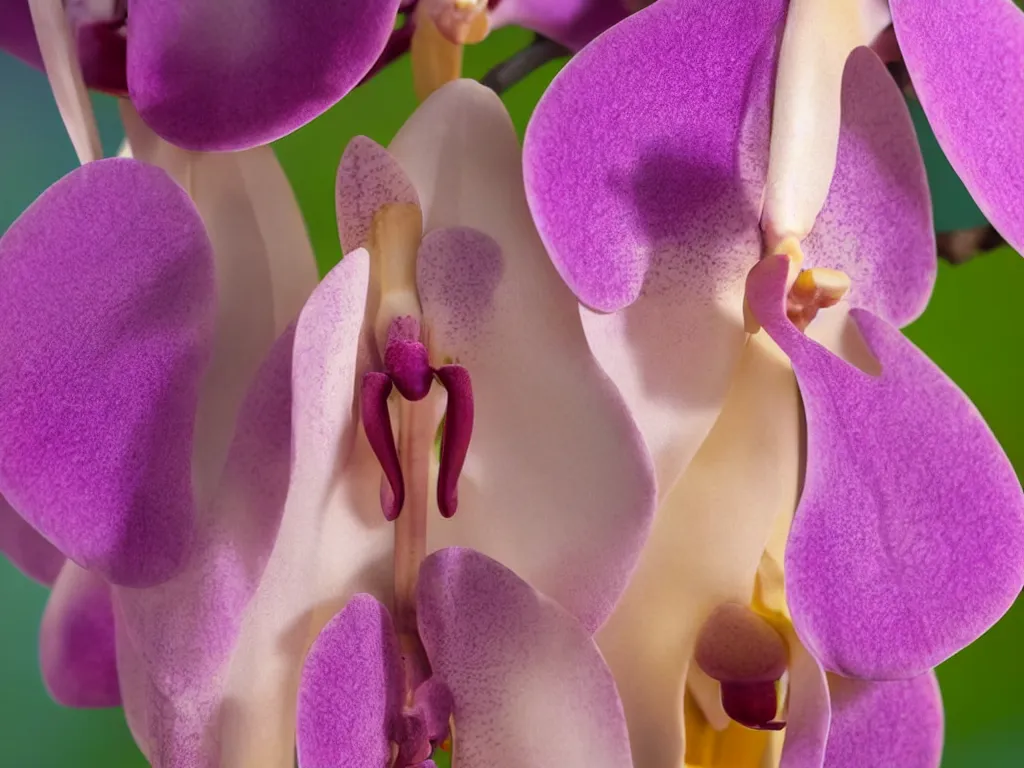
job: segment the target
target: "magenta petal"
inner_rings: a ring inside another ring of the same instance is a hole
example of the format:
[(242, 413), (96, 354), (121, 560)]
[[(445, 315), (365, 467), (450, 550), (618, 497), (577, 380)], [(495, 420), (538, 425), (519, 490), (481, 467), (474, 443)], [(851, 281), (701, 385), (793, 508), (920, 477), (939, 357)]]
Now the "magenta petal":
[(590, 768), (621, 768), (632, 764), (622, 708), (610, 673), (588, 632), (562, 607), (539, 594), (501, 564), (471, 549), (445, 548), (424, 560), (417, 591), (417, 614), (421, 637), (436, 678), (450, 689), (454, 705), (455, 741), (454, 764), (462, 768), (489, 768), (497, 764), (514, 764), (539, 768), (585, 767)]
[(931, 293), (937, 270), (935, 235), (926, 173), (916, 135), (903, 95), (878, 57), (867, 48), (858, 48), (850, 55), (843, 74), (842, 119), (835, 172), (825, 204), (803, 247), (809, 261), (804, 266), (819, 266), (843, 270), (852, 278), (849, 302), (901, 327), (921, 314)]
[(362, 79), (384, 47), (396, 19), (398, 0), (221, 0), (212, 3), (207, 0), (132, 0), (128, 28), (128, 85), (132, 101), (145, 122), (165, 139), (184, 148), (198, 150), (234, 150), (266, 144), (296, 129), (334, 105)]
[(194, 530), (194, 505), (191, 486), (192, 439), (200, 379), (208, 359), (212, 336), (213, 276), (211, 249), (200, 218), (186, 194), (161, 170), (132, 160), (112, 159), (87, 164), (53, 185), (20, 217), (0, 241), (0, 378), (5, 384), (0, 393), (0, 491), (25, 519), (69, 558), (119, 584), (142, 587), (166, 580), (181, 566)]
[(436, 371), (437, 377), (446, 390), (448, 395), (441, 445), (437, 497), (440, 513), (448, 519), (456, 513), (458, 497), (458, 482), (468, 451), (473, 428), (474, 408), (472, 386), (469, 372), (460, 365), (446, 365)]
[(897, 766), (901, 768), (937, 768), (941, 762), (944, 722), (943, 709), (938, 683), (934, 672), (929, 671), (917, 677), (906, 680), (879, 682), (846, 679), (835, 676), (829, 678), (832, 708), (832, 719), (825, 755), (824, 768), (860, 768), (864, 766)]
[(538, 105), (529, 125), (524, 150), (524, 169), (529, 203), (541, 236), (560, 274), (583, 303), (602, 312), (621, 309), (642, 295), (670, 291), (680, 284), (724, 289), (728, 281), (741, 280), (758, 253), (758, 225), (767, 150), (771, 88), (778, 34), (787, 3), (781, 0), (720, 4), (712, 14), (700, 0), (662, 0), (618, 25), (580, 52), (558, 75)]
[(491, 26), (498, 27), (512, 24), (530, 29), (575, 51), (580, 49), (594, 38), (626, 17), (628, 13), (629, 0), (502, 0), (491, 13)]
[(381, 500), (382, 510), (386, 519), (390, 521), (395, 520), (400, 513), (404, 504), (404, 481), (388, 407), (388, 399), (393, 387), (391, 378), (388, 374), (380, 372), (368, 372), (363, 375), (360, 397), (363, 422), (367, 439), (371, 448), (379, 461), (390, 490), (389, 494), (382, 489)]
[(43, 616), (40, 633), (40, 660), (44, 682), (52, 697), (59, 703), (69, 707), (88, 708), (115, 707), (121, 703), (116, 665), (114, 616), (109, 585), (100, 577), (68, 561), (55, 583)]
[(26, 575), (45, 585), (53, 585), (66, 559), (63, 554), (26, 522), (4, 499), (0, 496), (0, 551), (20, 570)]
[(808, 436), (806, 480), (788, 541), (785, 561), (787, 598), (799, 638), (826, 669), (849, 676), (880, 679), (910, 677), (931, 668), (980, 636), (1009, 608), (1024, 584), (1024, 495), (1011, 465), (979, 413), (954, 383), (894, 328), (868, 312), (854, 309), (850, 315), (883, 371), (877, 378), (862, 372), (797, 331), (784, 315), (783, 302), (788, 260), (771, 256), (750, 274), (747, 296), (756, 317), (791, 360), (804, 401)]
[(306, 657), (300, 684), (297, 727), (298, 760), (300, 768), (341, 768), (345, 766), (390, 766), (393, 729), (401, 715), (404, 696), (404, 676), (397, 636), (388, 610), (370, 595), (358, 594), (322, 630)]
[(944, 152), (989, 220), (1018, 251), (1024, 251), (1024, 134), (1019, 129), (1020, 106), (1024, 100), (1024, 12), (1010, 0), (960, 0), (938, 4), (924, 0), (891, 0), (890, 5), (895, 30), (901, 51), (930, 124)]
[(0, 0), (0, 49), (8, 52), (37, 68), (42, 70), (43, 64), (27, 0)]
[(384, 205), (398, 203), (419, 204), (417, 192), (397, 161), (386, 149), (367, 137), (357, 136), (350, 141), (341, 157), (336, 180), (336, 213), (342, 250), (346, 254), (358, 248), (367, 246), (373, 216)]
[(123, 94), (127, 92), (127, 41), (121, 30), (122, 22), (96, 22), (83, 25), (77, 28), (76, 41), (85, 83), (92, 88), (114, 93)]

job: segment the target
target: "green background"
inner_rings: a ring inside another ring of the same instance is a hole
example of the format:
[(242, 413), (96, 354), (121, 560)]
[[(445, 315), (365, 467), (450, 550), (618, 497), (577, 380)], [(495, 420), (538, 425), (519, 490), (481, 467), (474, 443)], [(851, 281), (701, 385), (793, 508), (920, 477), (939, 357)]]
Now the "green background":
[[(927, 313), (906, 332), (970, 395), (996, 433), (1019, 472), (1024, 465), (1024, 433), (1017, 397), (1024, 389), (1024, 371), (1019, 358), (1024, 346), (1024, 318), (1019, 307), (1024, 295), (1024, 265), (1016, 254), (1006, 249), (955, 268), (941, 263), (938, 284)], [(15, 768), (116, 768), (146, 765), (125, 727), (120, 711), (72, 711), (50, 702), (39, 680), (36, 654), (37, 630), (47, 592), (0, 559), (0, 765)], [(947, 715), (946, 767), (1024, 766), (1024, 670), (1020, 650), (1024, 641), (1024, 608), (1016, 607), (995, 629), (939, 669)], [(351, 95), (329, 113), (275, 146), (295, 188), (323, 269), (339, 257), (333, 205), (334, 176), (342, 150), (352, 135), (364, 134), (386, 144), (414, 108), (408, 62), (403, 59)], [(0, 56), (0, 231), (48, 185), (75, 166), (75, 160), (42, 75), (9, 58)], [(919, 110), (913, 107), (929, 169), (938, 227), (948, 229), (977, 225), (985, 221), (942, 156)], [(518, 30), (503, 30), (467, 52), (466, 76), (477, 77), (527, 43), (530, 36)], [(521, 133), (534, 103), (558, 67), (552, 63), (504, 96)], [(121, 135), (113, 100), (98, 96), (96, 103), (107, 153), (116, 151)]]

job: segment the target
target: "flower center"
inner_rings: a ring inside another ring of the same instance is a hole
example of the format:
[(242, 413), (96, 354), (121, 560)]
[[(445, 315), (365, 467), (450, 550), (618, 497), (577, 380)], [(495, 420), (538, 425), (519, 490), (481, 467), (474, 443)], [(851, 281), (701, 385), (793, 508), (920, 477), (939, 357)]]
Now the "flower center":
[(461, 76), (463, 48), (465, 44), (473, 44), (481, 41), (487, 36), (490, 26), (487, 0), (421, 0), (415, 10), (413, 19), (414, 29), (410, 44), (410, 55), (413, 71), (414, 89), (417, 96), (421, 101), (443, 85)]

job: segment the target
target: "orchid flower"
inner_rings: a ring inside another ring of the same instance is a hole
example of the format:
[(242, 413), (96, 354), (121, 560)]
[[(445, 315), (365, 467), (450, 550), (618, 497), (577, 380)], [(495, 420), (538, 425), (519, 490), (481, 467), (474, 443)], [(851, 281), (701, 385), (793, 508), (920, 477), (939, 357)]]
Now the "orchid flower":
[[(239, 0), (212, 2), (204, 0), (1, 0), (0, 5), (0, 47), (32, 64), (47, 69), (66, 123), (81, 125), (83, 114), (92, 112), (85, 86), (128, 96), (146, 124), (171, 143), (193, 150), (228, 151), (263, 145), (297, 129), (334, 105), (364, 77), (383, 50), (396, 18), (398, 0)], [(97, 159), (99, 144), (80, 136), (76, 148)], [(68, 67), (70, 61), (81, 62), (84, 77)]]
[(421, 100), (444, 84), (461, 76), (463, 45), (484, 41), (490, 30), (512, 25), (524, 27), (561, 45), (569, 52), (578, 51), (591, 40), (626, 17), (635, 8), (629, 0), (419, 0), (408, 23), (413, 28), (409, 42), (416, 93)]
[[(696, 0), (663, 0), (619, 24), (577, 55), (557, 77), (539, 105), (526, 134), (525, 175), (534, 220), (557, 269), (585, 306), (584, 323), (592, 349), (627, 400), (656, 462), (661, 507), (636, 576), (598, 640), (620, 687), (637, 768), (679, 765), (685, 754), (681, 709), (686, 688), (707, 687), (707, 673), (691, 662), (702, 630), (721, 604), (751, 605), (761, 558), (782, 519), (785, 593), (794, 633), (786, 637), (789, 690), (784, 766), (821, 765), (829, 725), (826, 671), (864, 681), (916, 679), (983, 633), (1009, 608), (1024, 582), (1024, 496), (1013, 469), (980, 416), (962, 392), (896, 330), (923, 310), (935, 276), (934, 238), (924, 171), (904, 102), (880, 61), (869, 51), (857, 48), (846, 63), (836, 170), (822, 211), (807, 238), (765, 243), (759, 228), (769, 166), (769, 123), (787, 4), (781, 0), (750, 0), (710, 13)], [(919, 742), (918, 763), (883, 754), (902, 745), (896, 725), (873, 742), (881, 764), (933, 764), (934, 733)], [(855, 733), (876, 713), (870, 705), (835, 708), (835, 732)], [(936, 709), (929, 682), (910, 686), (923, 712)], [(833, 748), (828, 765), (862, 765), (872, 761)], [(898, 686), (867, 691), (858, 701), (898, 694)]]
[[(293, 329), (284, 334), (235, 398), (234, 418), (213, 419), (228, 430), (217, 461), (205, 461), (191, 428), (203, 425), (200, 374), (210, 347), (214, 300), (210, 249), (201, 217), (181, 188), (152, 166), (121, 158), (88, 164), (49, 190), (4, 237), (1, 265), (23, 276), (49, 274), (31, 293), (9, 277), (3, 289), (25, 297), (10, 307), (4, 376), (23, 383), (0, 400), (0, 413), (18, 417), (18, 431), (3, 444), (0, 489), (19, 513), (89, 575), (109, 581), (116, 636), (116, 669), (129, 727), (154, 766), (290, 766), (300, 670), (305, 651), (334, 613), (359, 591), (391, 604), (412, 685), (425, 678), (413, 603), (420, 563), (429, 551), (464, 542), (505, 563), (592, 633), (609, 615), (638, 558), (655, 506), (653, 470), (638, 431), (614, 387), (590, 355), (574, 299), (551, 265), (530, 220), (522, 184), (520, 150), (510, 118), (494, 93), (472, 82), (457, 82), (438, 92), (407, 123), (388, 152), (366, 139), (349, 146), (338, 173), (339, 223), (347, 255), (312, 294)], [(443, 383), (446, 367), (472, 382), (471, 443), (466, 445), (468, 387), (449, 394), (436, 502), (428, 491), (439, 414), (436, 390), (416, 401), (401, 374), (424, 356)], [(383, 374), (397, 385), (397, 468), (382, 451), (387, 486), (379, 495), (383, 470), (370, 450), (390, 414), (368, 393)], [(52, 378), (53, 349), (70, 349), (73, 376)], [(88, 292), (63, 277), (78, 263), (87, 264)], [(457, 515), (427, 527), (429, 509), (456, 511)], [(34, 392), (35, 410), (19, 412), (19, 392)], [(68, 610), (54, 626), (81, 627)], [(55, 421), (76, 440), (52, 433)]]
[(804, 237), (810, 230), (828, 192), (835, 163), (840, 123), (840, 85), (845, 57), (858, 45), (875, 45), (887, 58), (903, 58), (929, 122), (944, 152), (987, 217), (1011, 245), (1024, 251), (1024, 140), (1016, 129), (1016, 116), (1024, 96), (1024, 85), (1019, 75), (1024, 66), (1024, 12), (1010, 0), (961, 0), (937, 3), (926, 0), (839, 0), (823, 3), (812, 0), (791, 0), (780, 54), (770, 158), (763, 221), (770, 243), (788, 236)]
[(444, 548), (424, 560), (417, 587), (416, 608), (419, 631), (433, 675), (409, 697), (398, 637), (387, 609), (370, 595), (357, 595), (323, 628), (304, 663), (298, 705), (298, 761), (300, 768), (335, 766), (432, 766), (430, 746), (444, 738), (453, 723), (453, 760), (457, 766), (477, 767), (516, 764), (542, 768), (622, 768), (631, 762), (625, 722), (612, 677), (589, 633), (559, 605), (537, 594), (528, 584), (490, 558), (470, 549)]

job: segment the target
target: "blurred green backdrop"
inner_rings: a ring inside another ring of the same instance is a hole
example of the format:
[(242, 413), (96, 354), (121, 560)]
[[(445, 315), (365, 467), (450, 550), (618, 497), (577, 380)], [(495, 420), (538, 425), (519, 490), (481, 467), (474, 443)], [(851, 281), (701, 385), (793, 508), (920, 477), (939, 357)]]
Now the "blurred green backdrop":
[[(1017, 400), (1024, 387), (1024, 313), (1024, 262), (1008, 248), (998, 252), (958, 267), (940, 264), (938, 286), (926, 314), (906, 332), (974, 399), (1020, 472), (1024, 465), (1024, 426)], [(36, 657), (37, 630), (47, 592), (0, 559), (0, 766), (15, 768), (127, 768), (146, 765), (125, 727), (120, 711), (71, 711), (51, 703), (40, 682)], [(942, 666), (940, 675), (947, 714), (946, 768), (996, 768), (1024, 765), (1024, 670), (1019, 649), (1024, 645), (1024, 607), (1019, 606), (977, 643)], [(386, 145), (415, 106), (408, 63), (403, 59), (312, 124), (275, 145), (299, 198), (322, 270), (339, 258), (333, 201), (334, 176), (342, 150), (351, 136), (364, 134)], [(0, 53), (0, 231), (47, 186), (75, 166), (75, 160), (43, 75)], [(927, 161), (939, 229), (953, 229), (984, 224), (984, 219), (942, 156), (917, 106), (912, 105)], [(531, 36), (519, 30), (503, 30), (467, 52), (466, 75), (476, 78), (526, 44)], [(535, 102), (559, 66), (552, 63), (504, 95), (521, 134)], [(121, 135), (113, 99), (95, 98), (107, 153), (116, 151)]]

